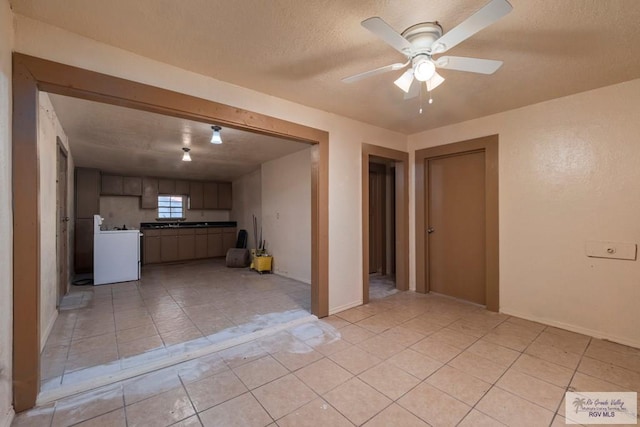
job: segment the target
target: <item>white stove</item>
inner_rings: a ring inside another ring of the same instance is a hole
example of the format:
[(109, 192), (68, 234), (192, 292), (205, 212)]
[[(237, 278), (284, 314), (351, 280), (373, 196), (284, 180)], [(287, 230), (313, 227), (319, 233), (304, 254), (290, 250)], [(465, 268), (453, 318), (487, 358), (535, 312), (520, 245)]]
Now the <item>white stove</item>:
[(113, 230), (109, 231), (101, 230), (102, 220), (99, 214), (94, 216), (94, 285), (98, 285), (139, 280), (140, 276), (140, 230)]

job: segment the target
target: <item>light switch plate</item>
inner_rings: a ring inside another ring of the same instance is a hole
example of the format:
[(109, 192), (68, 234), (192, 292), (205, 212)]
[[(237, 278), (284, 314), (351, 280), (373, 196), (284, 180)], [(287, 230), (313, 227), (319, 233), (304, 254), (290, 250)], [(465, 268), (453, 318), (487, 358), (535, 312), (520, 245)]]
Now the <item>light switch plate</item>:
[(587, 241), (585, 247), (586, 255), (590, 257), (605, 258), (627, 260), (636, 260), (637, 254), (637, 245), (634, 243), (610, 242), (596, 241)]

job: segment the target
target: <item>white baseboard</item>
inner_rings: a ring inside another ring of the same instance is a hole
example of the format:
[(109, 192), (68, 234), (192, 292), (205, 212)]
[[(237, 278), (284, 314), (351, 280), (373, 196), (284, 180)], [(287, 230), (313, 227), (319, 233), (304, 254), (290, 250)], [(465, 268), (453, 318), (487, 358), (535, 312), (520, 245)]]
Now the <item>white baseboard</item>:
[(0, 419), (0, 427), (10, 427), (13, 421), (15, 414), (13, 407), (11, 407), (6, 413), (2, 414), (2, 416)]
[(600, 331), (587, 328), (558, 321), (551, 319), (518, 312), (517, 310), (513, 310), (501, 308), (499, 312), (509, 315), (555, 327), (589, 336), (614, 342), (636, 348), (640, 348), (640, 342), (617, 336)]
[(333, 308), (329, 310), (329, 315), (332, 315), (349, 309), (352, 308), (362, 305), (362, 300), (354, 302), (348, 304)]
[(58, 310), (56, 309), (53, 314), (41, 336), (40, 349), (41, 353), (44, 348), (47, 339), (52, 330), (56, 320), (58, 316)]

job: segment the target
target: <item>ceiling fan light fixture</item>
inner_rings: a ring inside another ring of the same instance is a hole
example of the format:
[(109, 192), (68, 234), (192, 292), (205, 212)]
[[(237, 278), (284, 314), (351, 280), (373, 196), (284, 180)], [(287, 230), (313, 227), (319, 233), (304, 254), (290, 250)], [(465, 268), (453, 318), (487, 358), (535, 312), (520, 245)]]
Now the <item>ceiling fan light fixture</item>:
[(435, 72), (435, 64), (431, 60), (427, 58), (423, 58), (415, 61), (413, 69), (414, 75), (417, 80), (423, 82), (430, 80), (433, 76)]
[(220, 136), (221, 127), (219, 126), (212, 126), (213, 131), (210, 143), (215, 144), (222, 144), (221, 134)]
[(411, 85), (413, 81), (413, 74), (414, 74), (412, 69), (407, 69), (395, 82), (394, 80), (394, 84), (406, 93), (408, 93), (410, 89)]
[(182, 161), (188, 162), (192, 161), (189, 151), (190, 151), (190, 149), (186, 147), (181, 148), (184, 152), (182, 159)]

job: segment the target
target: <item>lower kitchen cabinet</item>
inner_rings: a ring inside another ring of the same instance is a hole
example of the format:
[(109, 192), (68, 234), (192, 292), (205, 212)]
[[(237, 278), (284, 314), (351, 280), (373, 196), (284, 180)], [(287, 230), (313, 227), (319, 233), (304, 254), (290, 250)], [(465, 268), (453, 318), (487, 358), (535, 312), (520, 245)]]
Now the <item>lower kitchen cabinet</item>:
[(163, 235), (161, 238), (161, 262), (173, 262), (179, 260), (178, 249), (178, 237), (177, 233), (174, 235)]
[(236, 228), (212, 228), (177, 228), (157, 230), (150, 229), (143, 230), (144, 240), (144, 264), (151, 264), (217, 257), (225, 256), (228, 249), (234, 247), (236, 242)]
[(179, 229), (178, 232), (178, 260), (188, 260), (196, 258), (195, 247), (195, 229)]
[(155, 230), (148, 230), (143, 233), (143, 247), (144, 263), (146, 264), (161, 263), (161, 239), (159, 231)]
[(209, 229), (209, 232), (207, 236), (207, 257), (217, 257), (225, 255), (223, 244), (223, 235), (221, 229), (215, 228), (217, 229)]
[(196, 229), (195, 240), (195, 258), (200, 259), (207, 258), (207, 243), (208, 237), (206, 229)]

